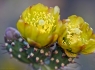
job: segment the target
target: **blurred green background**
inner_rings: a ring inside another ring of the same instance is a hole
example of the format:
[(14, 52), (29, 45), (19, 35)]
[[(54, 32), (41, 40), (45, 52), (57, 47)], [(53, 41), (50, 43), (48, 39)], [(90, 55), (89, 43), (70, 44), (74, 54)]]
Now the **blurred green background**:
[[(19, 17), (23, 10), (27, 8), (28, 6), (39, 3), (43, 3), (43, 4), (48, 6), (51, 7), (55, 7), (53, 6), (58, 5), (60, 8), (61, 15), (61, 19), (67, 18), (69, 16), (75, 14), (84, 18), (85, 21), (89, 23), (89, 24), (93, 29), (95, 33), (95, 0), (0, 0), (0, 43), (3, 43), (4, 42), (3, 37), (5, 30), (8, 27), (12, 27), (16, 28), (16, 23), (19, 18)], [(9, 54), (2, 54), (6, 51), (0, 49), (0, 70), (27, 70), (27, 66), (28, 68), (29, 66), (20, 62), (13, 58), (10, 58)], [(78, 70), (95, 70), (95, 54), (91, 54), (89, 55), (80, 55), (78, 60), (77, 58), (77, 61), (80, 65), (80, 69)]]

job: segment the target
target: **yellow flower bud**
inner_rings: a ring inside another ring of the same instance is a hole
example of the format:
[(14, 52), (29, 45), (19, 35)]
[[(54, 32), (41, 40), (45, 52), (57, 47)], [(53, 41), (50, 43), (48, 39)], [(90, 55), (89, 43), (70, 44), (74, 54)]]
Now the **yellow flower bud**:
[(60, 16), (59, 14), (60, 10), (58, 6), (55, 6), (53, 9), (52, 7), (48, 8), (48, 7), (43, 5), (43, 4), (38, 3), (38, 4), (28, 7), (22, 14), (20, 18), (17, 23), (17, 27), (19, 31), (22, 35), (28, 42), (30, 45), (33, 45), (39, 48), (49, 45), (53, 43), (58, 39), (58, 35), (60, 32), (59, 33), (60, 28), (60, 24), (61, 24), (60, 20)]
[(64, 49), (66, 54), (67, 54), (67, 56), (71, 57), (75, 57), (80, 53), (87, 54), (91, 53), (95, 51), (95, 34), (93, 34), (93, 32), (92, 28), (89, 27), (89, 24), (84, 21), (81, 17), (75, 15), (71, 15), (73, 16), (68, 17), (68, 19), (63, 20), (63, 24), (65, 24), (65, 31), (63, 31), (63, 33), (58, 39), (58, 44)]

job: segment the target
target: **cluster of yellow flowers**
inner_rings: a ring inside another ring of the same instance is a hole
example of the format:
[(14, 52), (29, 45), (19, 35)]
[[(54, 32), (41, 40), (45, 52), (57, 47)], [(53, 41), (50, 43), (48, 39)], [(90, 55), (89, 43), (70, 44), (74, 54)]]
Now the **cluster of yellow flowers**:
[(20, 18), (17, 23), (17, 27), (19, 31), (29, 44), (39, 48), (48, 47), (55, 42), (59, 42), (58, 43), (64, 50), (67, 55), (67, 56), (72, 57), (76, 57), (79, 53), (88, 54), (94, 52), (95, 48), (95, 34), (93, 32), (92, 28), (89, 27), (89, 24), (84, 21), (81, 17), (74, 15), (71, 16), (66, 19), (60, 20), (60, 10), (58, 6), (55, 6), (53, 9), (52, 7), (48, 8), (49, 7), (45, 6), (44, 5), (39, 3), (39, 4), (34, 5), (29, 7), (24, 11), (20, 17)]

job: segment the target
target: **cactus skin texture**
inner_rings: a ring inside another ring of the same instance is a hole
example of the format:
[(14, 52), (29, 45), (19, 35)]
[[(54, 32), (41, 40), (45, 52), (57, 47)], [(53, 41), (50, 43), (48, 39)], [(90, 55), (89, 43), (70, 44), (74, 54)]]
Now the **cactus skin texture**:
[[(10, 56), (15, 58), (22, 62), (27, 64), (31, 64), (32, 62), (32, 64), (36, 69), (37, 70), (37, 68), (41, 67), (42, 69), (43, 70), (48, 70), (49, 67), (49, 70), (57, 70), (61, 68), (62, 67), (66, 66), (68, 64), (73, 62), (73, 58), (69, 58), (64, 52), (64, 50), (56, 43), (58, 42), (56, 42), (49, 47), (38, 48), (34, 46), (31, 46), (27, 43), (28, 42), (23, 39), (25, 38), (22, 38), (20, 34), (16, 29), (10, 27), (8, 28), (7, 29), (5, 33), (5, 39), (4, 37), (5, 41), (5, 47), (8, 52), (9, 52)], [(9, 33), (11, 34), (8, 34)]]

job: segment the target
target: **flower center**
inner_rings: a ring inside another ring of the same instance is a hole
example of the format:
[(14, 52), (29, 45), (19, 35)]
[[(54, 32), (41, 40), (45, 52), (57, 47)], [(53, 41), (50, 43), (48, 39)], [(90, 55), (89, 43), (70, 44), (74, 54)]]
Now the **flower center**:
[[(54, 25), (55, 21), (54, 17), (53, 17), (52, 13), (41, 12), (33, 11), (34, 12), (29, 12), (26, 18), (25, 17), (25, 22), (26, 22), (34, 27), (36, 27), (37, 31), (38, 30), (42, 33), (49, 33), (53, 30), (52, 29), (56, 27), (56, 25)], [(30, 15), (30, 13), (31, 13), (31, 14)]]
[[(68, 44), (74, 44), (79, 41), (81, 40), (80, 35), (80, 34), (82, 31), (81, 32), (79, 24), (68, 23), (67, 26), (67, 40)], [(69, 42), (68, 43), (68, 41), (69, 41)]]

